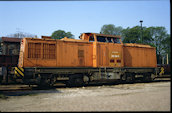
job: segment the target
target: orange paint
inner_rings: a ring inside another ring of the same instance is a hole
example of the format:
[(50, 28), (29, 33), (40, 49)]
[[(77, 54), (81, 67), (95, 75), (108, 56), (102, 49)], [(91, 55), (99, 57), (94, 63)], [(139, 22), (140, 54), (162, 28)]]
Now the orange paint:
[[(19, 67), (125, 67), (123, 66), (130, 67), (156, 67), (156, 49), (148, 46), (126, 44), (124, 45), (121, 40), (119, 36), (105, 35), (93, 33), (84, 33), (80, 36), (80, 40), (74, 39), (70, 39), (66, 37), (60, 40), (57, 40), (44, 37), (43, 39), (33, 38), (24, 38), (22, 43), (21, 45), (19, 63)], [(113, 41), (111, 42), (100, 42), (98, 41), (104, 39), (101, 37), (109, 37), (111, 38), (106, 38), (106, 41)], [(115, 43), (114, 43), (114, 38), (118, 39), (121, 42)], [(100, 37), (99, 39), (97, 38)]]

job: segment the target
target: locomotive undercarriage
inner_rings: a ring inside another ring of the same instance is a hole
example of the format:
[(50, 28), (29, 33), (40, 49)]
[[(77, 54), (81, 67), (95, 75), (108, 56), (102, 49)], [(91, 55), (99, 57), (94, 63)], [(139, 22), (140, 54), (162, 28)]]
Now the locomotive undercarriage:
[(150, 81), (156, 77), (159, 70), (158, 68), (126, 68), (128, 67), (122, 68), (77, 68), (48, 68), (44, 67), (39, 68), (37, 67), (33, 68), (24, 68), (24, 76), (18, 79), (22, 79), (24, 84), (33, 85), (31, 84), (36, 84), (40, 86), (52, 86), (56, 83), (63, 83), (70, 87), (77, 86), (83, 86), (89, 84), (96, 83), (108, 83), (127, 82), (134, 82), (139, 80), (144, 82), (146, 81)]

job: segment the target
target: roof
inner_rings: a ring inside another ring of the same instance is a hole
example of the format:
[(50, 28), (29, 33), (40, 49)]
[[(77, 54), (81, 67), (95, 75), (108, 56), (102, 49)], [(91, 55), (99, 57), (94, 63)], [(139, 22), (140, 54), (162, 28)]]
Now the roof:
[[(110, 35), (104, 34), (92, 33), (84, 33), (87, 34), (94, 34), (98, 36), (110, 37), (121, 38), (121, 36), (117, 35)], [(82, 34), (84, 34), (83, 32)]]
[(83, 42), (88, 42), (84, 40), (82, 40), (74, 39), (66, 37), (63, 38), (59, 40), (70, 41)]
[(154, 48), (149, 45), (143, 44), (130, 43), (125, 43), (124, 46), (137, 47), (141, 47), (150, 48)]
[(1, 37), (1, 41), (4, 42), (20, 42), (22, 38), (18, 38), (8, 37)]

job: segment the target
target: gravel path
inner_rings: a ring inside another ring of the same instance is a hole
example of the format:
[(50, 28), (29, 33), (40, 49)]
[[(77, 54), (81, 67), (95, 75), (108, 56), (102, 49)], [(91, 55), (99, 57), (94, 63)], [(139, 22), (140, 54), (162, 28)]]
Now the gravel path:
[[(27, 111), (82, 111), (170, 111), (171, 103), (171, 87), (171, 82), (158, 82), (154, 83), (144, 83), (126, 84), (99, 86), (93, 86), (77, 88), (59, 88), (48, 90), (41, 90), (23, 91), (19, 91), (17, 96), (13, 92), (9, 93), (12, 94), (6, 99), (0, 99), (0, 111), (2, 112), (6, 111), (4, 112), (10, 111), (8, 112)], [(23, 94), (21, 95), (19, 97), (19, 94)]]

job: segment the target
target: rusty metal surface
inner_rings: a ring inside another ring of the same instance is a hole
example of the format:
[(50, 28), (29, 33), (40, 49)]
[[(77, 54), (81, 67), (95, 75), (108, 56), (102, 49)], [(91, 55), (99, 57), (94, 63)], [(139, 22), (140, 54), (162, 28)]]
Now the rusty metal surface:
[(2, 37), (2, 41), (5, 42), (20, 42), (22, 38), (16, 38), (6, 37)]
[(157, 67), (156, 53), (156, 49), (152, 47), (150, 47), (146, 45), (143, 45), (135, 44), (133, 45), (124, 45), (124, 66), (127, 67)]
[(23, 49), (21, 49), (20, 55), (21, 57), (23, 52), (26, 54), (23, 54), (23, 58), (20, 58), (19, 64), (21, 64), (18, 66), (25, 67), (67, 67), (91, 67), (92, 65), (92, 47), (91, 43), (76, 42), (59, 40), (51, 40), (35, 39), (36, 40), (27, 38), (23, 40)]

